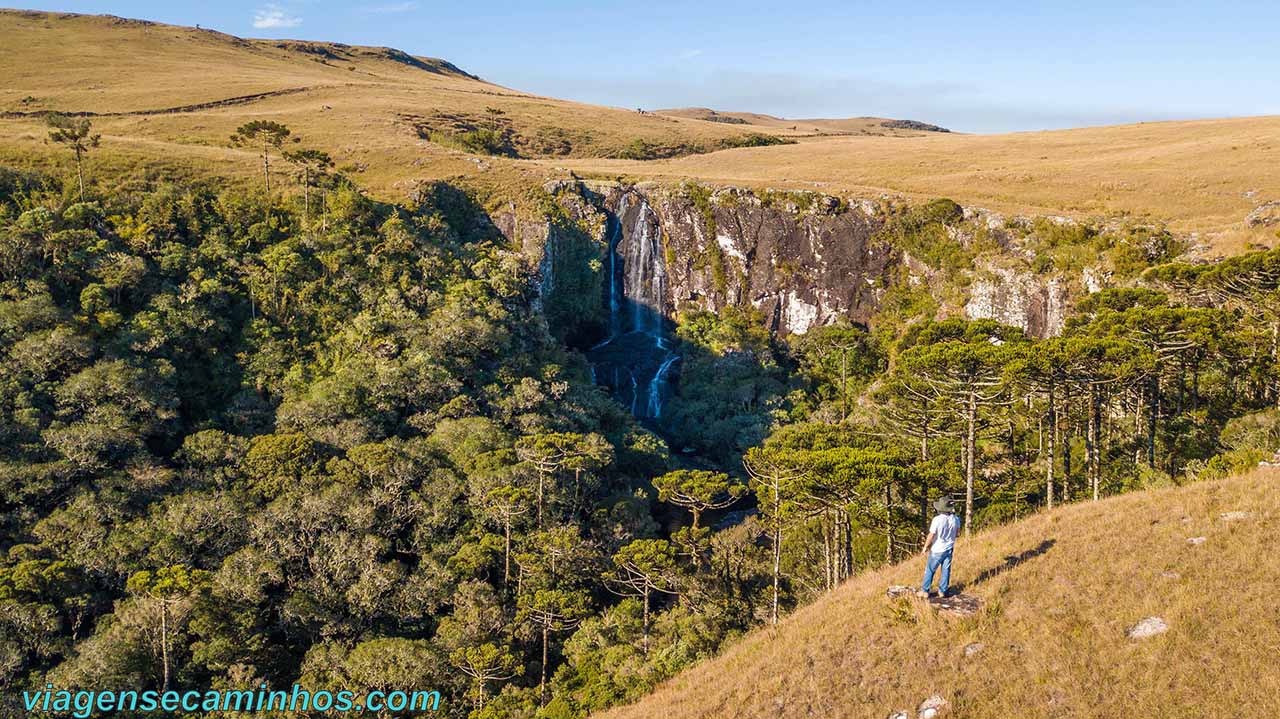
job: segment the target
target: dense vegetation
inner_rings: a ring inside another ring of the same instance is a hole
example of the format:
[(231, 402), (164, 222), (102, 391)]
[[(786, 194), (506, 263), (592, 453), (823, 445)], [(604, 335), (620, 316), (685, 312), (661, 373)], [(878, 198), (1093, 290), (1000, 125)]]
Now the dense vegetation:
[[(412, 125), (419, 137), (439, 145), (474, 154), (518, 158), (529, 158), (570, 155), (593, 143), (590, 130), (573, 131), (560, 127), (546, 126), (520, 132), (507, 113), (497, 108), (487, 107), (483, 115), (440, 114), (429, 117), (406, 115), (401, 118)], [(707, 140), (636, 137), (617, 147), (601, 148), (599, 155), (617, 159), (648, 160), (670, 158), (707, 153), (727, 149), (795, 144), (795, 140), (775, 135), (751, 132), (743, 134)]]
[(639, 160), (652, 160), (702, 154), (727, 149), (795, 144), (795, 140), (780, 136), (757, 133), (748, 133), (744, 135), (722, 138), (709, 143), (689, 142), (668, 143), (654, 142), (639, 138), (632, 141), (621, 149), (606, 156), (622, 159)]
[[(1151, 289), (1105, 290), (1082, 303), (1063, 337), (1038, 342), (999, 324), (932, 317), (926, 304), (888, 305), (876, 331), (841, 323), (781, 342), (749, 308), (684, 314), (677, 333), (684, 359), (679, 391), (660, 423), (644, 428), (591, 382), (586, 359), (554, 336), (534, 300), (534, 268), (505, 242), (466, 193), (438, 184), (405, 207), (374, 203), (319, 158), (298, 157), (306, 172), (299, 198), (159, 183), (102, 194), (54, 179), (5, 170), (0, 176), (0, 682), (6, 700), (25, 687), (272, 687), (438, 688), (448, 715), (573, 717), (639, 696), (668, 676), (861, 569), (918, 549), (928, 501), (944, 492), (968, 498), (969, 526), (985, 526), (1056, 503), (1222, 473), (1256, 461), (1276, 443), (1275, 366), (1277, 254), (1262, 253), (1216, 267), (1163, 266), (1150, 274)], [(244, 126), (241, 141), (262, 147), (265, 184), (279, 128)], [(933, 233), (959, 209), (942, 202), (911, 215), (913, 225)]]

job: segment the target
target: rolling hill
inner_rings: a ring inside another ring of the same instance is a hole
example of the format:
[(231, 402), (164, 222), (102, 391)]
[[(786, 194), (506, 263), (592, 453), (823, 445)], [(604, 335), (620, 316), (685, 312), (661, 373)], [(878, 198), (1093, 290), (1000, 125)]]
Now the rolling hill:
[(877, 117), (792, 119), (757, 113), (719, 111), (708, 108), (684, 108), (662, 109), (654, 111), (658, 115), (764, 128), (787, 133), (794, 136), (833, 135), (913, 136), (928, 132), (949, 132), (943, 128), (920, 122)]
[[(663, 716), (668, 719), (772, 717), (888, 717), (901, 710), (910, 718), (932, 696), (948, 702), (940, 717), (1186, 717), (1271, 716), (1280, 710), (1280, 685), (1275, 672), (1257, 672), (1280, 648), (1280, 610), (1274, 596), (1280, 564), (1268, 551), (1280, 523), (1280, 469), (1262, 469), (1245, 476), (1074, 504), (978, 535), (957, 545), (957, 582), (983, 602), (977, 614), (967, 617), (942, 616), (915, 599), (887, 599), (887, 585), (919, 583), (920, 561), (914, 560), (857, 577), (773, 627), (755, 631), (718, 657), (674, 678), (640, 703), (604, 714), (610, 719)], [(1168, 631), (1145, 639), (1129, 639), (1127, 631), (1151, 616), (1165, 621)]]
[(285, 122), (308, 146), (323, 147), (373, 191), (401, 197), (411, 181), (479, 172), (465, 150), (477, 131), (490, 131), (498, 140), (485, 143), (499, 154), (522, 157), (623, 156), (639, 141), (658, 155), (714, 148), (759, 131), (541, 97), (488, 83), (442, 60), (417, 57), (388, 48), (283, 40), (249, 40), (211, 31), (114, 17), (0, 10), (0, 141), (0, 160), (49, 159), (41, 117), (49, 111), (92, 116), (104, 148), (97, 159), (110, 169), (139, 171), (151, 165), (186, 165), (197, 172), (251, 174), (254, 152), (227, 147), (227, 137), (240, 124), (253, 118)]
[(644, 112), (534, 96), (480, 79), (444, 60), (416, 57), (394, 49), (284, 40), (249, 40), (211, 31), (103, 16), (0, 11), (0, 157), (0, 162), (17, 166), (66, 167), (66, 154), (48, 143), (41, 116), (50, 111), (91, 114), (104, 143), (90, 158), (99, 178), (146, 177), (163, 172), (251, 179), (258, 168), (254, 151), (228, 147), (227, 136), (247, 119), (270, 119), (288, 124), (304, 145), (329, 151), (340, 169), (381, 198), (400, 199), (420, 181), (447, 179), (507, 190), (527, 188), (574, 173), (580, 176), (802, 189), (865, 197), (887, 195), (915, 199), (943, 197), (1005, 213), (1114, 218), (1161, 224), (1193, 238), (1206, 255), (1227, 254), (1277, 242), (1275, 226), (1248, 226), (1244, 218), (1263, 202), (1280, 199), (1280, 117), (1186, 121), (994, 135), (918, 131), (883, 118), (796, 120), (699, 108)]
[[(1123, 281), (1184, 247), (1158, 232), (1101, 238), (1055, 257), (1058, 222), (1020, 223), (970, 209), (1162, 224), (1193, 239), (1201, 256), (1277, 244), (1277, 225), (1245, 222), (1255, 207), (1280, 199), (1280, 116), (1190, 121), (993, 135), (940, 132), (885, 118), (797, 119), (697, 108), (637, 112), (539, 96), (497, 85), (447, 61), (382, 47), (256, 38), (105, 16), (0, 10), (0, 166), (67, 171), (70, 153), (48, 140), (48, 112), (90, 117), (103, 143), (88, 153), (89, 176), (108, 213), (77, 202), (72, 190), (11, 191), (3, 209), (11, 251), (3, 267), (17, 293), (53, 288), (9, 313), (26, 323), (10, 344), (13, 444), (5, 480), (36, 499), (4, 520), (111, 581), (95, 613), (121, 615), (84, 636), (49, 628), (49, 646), (75, 646), (76, 657), (3, 654), (33, 680), (65, 661), (68, 674), (138, 686), (156, 672), (133, 612), (145, 599), (129, 578), (152, 566), (221, 568), (234, 551), (289, 545), (288, 583), (233, 561), (215, 587), (264, 628), (246, 639), (238, 620), (211, 629), (220, 647), (264, 646), (274, 623), (297, 637), (270, 669), (289, 682), (350, 650), (351, 682), (419, 666), (401, 685), (462, 678), (434, 647), (447, 603), (455, 620), (470, 597), (518, 651), (456, 696), (484, 699), (485, 681), (526, 668), (507, 694), (533, 708), (555, 676), (549, 637), (574, 608), (542, 607), (541, 653), (514, 623), (508, 540), (498, 585), (496, 533), (470, 540), (489, 515), (472, 490), (502, 473), (469, 469), (471, 438), (511, 432), (489, 456), (523, 460), (520, 441), (547, 428), (580, 428), (581, 455), (624, 457), (597, 487), (644, 488), (647, 437), (627, 434), (615, 455), (603, 433), (628, 430), (627, 404), (603, 402), (596, 367), (628, 370), (631, 414), (669, 434), (681, 462), (736, 471), (750, 438), (785, 417), (845, 422), (850, 382), (842, 348), (839, 391), (814, 372), (813, 410), (799, 406), (810, 380), (749, 314), (721, 311), (771, 303), (778, 331), (849, 317), (896, 338), (899, 328), (944, 313), (1045, 328), (1092, 288), (1093, 271), (1135, 257)], [(609, 718), (677, 718), (920, 717), (927, 701), (953, 717), (1267, 716), (1280, 710), (1280, 674), (1254, 671), (1280, 653), (1279, 564), (1271, 550), (1280, 526), (1280, 469), (1263, 468), (1245, 476), (1068, 504), (983, 533), (960, 544), (955, 581), (979, 608), (957, 617), (884, 590), (919, 581), (920, 558), (859, 575), (772, 626), (753, 631)], [(478, 212), (444, 186), (415, 213), (364, 203), (345, 185), (320, 218), (263, 202), (265, 220), (234, 197), (150, 190), (176, 176), (247, 185), (261, 181), (257, 151), (229, 146), (228, 135), (250, 119), (287, 123), (299, 147), (322, 149), (371, 196), (400, 200), (422, 181), (445, 180), (473, 192)], [(1145, 437), (1179, 461), (1181, 444), (1215, 446), (1227, 412), (1270, 405), (1266, 330), (1248, 320), (1239, 333), (1214, 334), (1202, 403), (1197, 365), (1186, 412), (1181, 371), (1176, 413), (1157, 373), (1146, 417), (1169, 418), (1167, 433)], [(150, 458), (199, 473), (209, 487), (246, 480), (216, 505), (191, 492), (192, 507), (243, 524), (226, 548), (170, 548), (189, 533), (180, 509), (151, 512)], [(1029, 402), (1008, 437), (969, 448), (967, 459), (997, 456), (1018, 472), (991, 517), (1022, 516), (1035, 498), (1038, 407)], [(137, 507), (82, 501), (62, 510), (64, 461), (89, 482), (111, 466), (122, 496), (138, 495)], [(420, 526), (365, 511), (383, 496), (453, 506), (447, 523), (423, 504)], [(290, 523), (298, 500), (331, 502), (321, 544)], [(663, 321), (692, 306), (691, 321), (723, 324), (732, 341), (686, 339)], [(1105, 430), (1143, 417), (1146, 389), (1134, 379), (1138, 402), (1108, 397)], [(1179, 336), (1250, 317), (1196, 309), (1166, 332)], [(558, 585), (560, 544), (521, 528), (519, 543), (547, 551), (549, 586)], [(664, 516), (636, 504), (637, 522), (613, 533), (644, 542)], [(580, 565), (587, 599), (610, 590), (600, 556)], [(246, 664), (230, 654), (202, 659), (202, 677), (234, 678)], [(147, 221), (184, 210), (182, 195), (200, 195), (183, 227), (153, 234)], [(80, 408), (117, 387), (140, 408)], [(956, 199), (906, 209), (848, 198)], [(96, 417), (139, 416), (108, 442)], [(1138, 459), (1106, 475), (1116, 490), (1132, 487)], [(365, 458), (386, 466), (386, 486), (364, 487)], [(370, 574), (317, 570), (326, 551)], [(1200, 360), (1185, 348), (1167, 356), (1169, 376)], [(714, 191), (687, 182), (829, 193)], [(66, 383), (45, 369), (67, 337)], [(890, 361), (879, 350), (866, 352), (870, 387)], [(585, 507), (582, 527), (629, 505)], [(759, 591), (756, 580), (726, 584), (731, 599)], [(1133, 324), (1182, 310), (1143, 305)], [(514, 198), (529, 200), (538, 216), (522, 227)], [(736, 638), (758, 611), (715, 629)], [(710, 654), (691, 644), (670, 668)], [(430, 473), (412, 492), (396, 473)], [(137, 651), (137, 664), (109, 661), (115, 651)], [(578, 507), (563, 508), (565, 525), (577, 532)], [(1065, 414), (1092, 417), (1078, 395)], [(1236, 376), (1250, 381), (1255, 399), (1236, 392)], [(677, 603), (668, 636), (684, 636)], [(1161, 627), (1153, 637), (1132, 638), (1136, 626)], [(870, 322), (883, 307), (896, 314), (879, 327)], [(214, 601), (203, 627), (223, 621)], [(611, 645), (639, 657), (629, 638)], [(136, 675), (96, 675), (122, 665)], [(744, 535), (744, 556), (763, 547)], [(514, 244), (534, 250), (513, 262)], [(889, 486), (884, 516), (896, 516)]]
[(921, 133), (912, 137), (826, 137), (778, 147), (753, 148), (644, 163), (615, 160), (583, 160), (560, 163), (584, 175), (698, 179), (725, 184), (789, 186), (866, 195), (887, 192), (918, 198), (947, 196), (960, 202), (1018, 214), (1123, 217), (1168, 224), (1173, 231), (1200, 234), (1203, 240), (1225, 254), (1241, 250), (1248, 242), (1275, 244), (1274, 228), (1247, 228), (1244, 219), (1261, 202), (1280, 198), (1280, 116), (1232, 119), (1171, 122), (996, 135)]

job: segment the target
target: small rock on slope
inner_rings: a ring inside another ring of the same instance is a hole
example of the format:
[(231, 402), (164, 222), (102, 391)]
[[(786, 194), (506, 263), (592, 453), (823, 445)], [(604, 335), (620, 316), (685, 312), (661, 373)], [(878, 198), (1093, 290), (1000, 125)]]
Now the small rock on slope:
[(1231, 511), (1220, 514), (1220, 518), (1224, 521), (1234, 521), (1248, 519), (1251, 515), (1251, 513), (1246, 511)]
[(980, 642), (974, 642), (965, 646), (963, 650), (964, 657), (970, 657), (979, 653), (985, 649), (985, 645)]
[(1145, 639), (1166, 632), (1169, 628), (1167, 624), (1161, 617), (1146, 617), (1140, 621), (1127, 631), (1127, 636), (1132, 639)]
[(975, 596), (963, 594), (958, 594), (945, 597), (933, 597), (928, 600), (932, 607), (940, 611), (962, 616), (969, 616), (977, 612), (980, 606), (980, 600)]
[[(980, 606), (980, 600), (975, 596), (963, 594), (956, 594), (945, 597), (931, 597), (927, 600), (930, 606), (939, 611), (965, 616), (974, 614)], [(904, 585), (890, 585), (886, 591), (886, 596), (892, 599), (917, 596), (917, 588)]]
[(1199, 537), (1192, 537), (1187, 539), (1187, 543), (1193, 545), (1199, 545), (1205, 543), (1208, 538), (1201, 536)]
[(916, 593), (916, 588), (903, 585), (892, 585), (886, 590), (886, 595), (890, 598), (896, 598), (908, 596), (912, 596)]
[(925, 700), (919, 707), (918, 712), (919, 719), (933, 719), (933, 717), (939, 716), (940, 712), (946, 707), (947, 701), (942, 697), (938, 695), (934, 695)]
[(1273, 200), (1262, 204), (1257, 207), (1246, 216), (1246, 224), (1251, 227), (1264, 227), (1276, 224), (1280, 224), (1280, 201)]

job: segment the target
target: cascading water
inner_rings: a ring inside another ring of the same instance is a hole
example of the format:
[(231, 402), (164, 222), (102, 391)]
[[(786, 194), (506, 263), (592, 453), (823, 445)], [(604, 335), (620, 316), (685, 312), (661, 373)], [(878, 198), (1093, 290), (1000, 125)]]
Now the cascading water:
[(662, 400), (662, 394), (667, 385), (667, 374), (672, 364), (679, 359), (679, 355), (670, 352), (650, 382), (648, 394), (647, 415), (654, 418), (661, 418)]
[[(620, 332), (619, 319), (620, 296), (618, 291), (617, 254), (617, 246), (621, 239), (622, 233), (621, 220), (611, 218), (609, 222), (609, 282), (610, 334), (606, 341), (612, 341)], [(620, 215), (625, 212), (627, 197), (624, 195), (620, 202)]]
[(636, 214), (629, 238), (624, 247), (623, 270), (625, 274), (623, 289), (626, 302), (630, 307), (631, 331), (643, 333), (653, 338), (659, 344), (663, 336), (664, 315), (662, 311), (666, 296), (666, 270), (662, 255), (660, 235), (655, 214), (647, 202), (642, 201)]
[(672, 370), (681, 357), (672, 350), (667, 338), (667, 320), (664, 312), (667, 294), (667, 276), (657, 215), (644, 199), (626, 193), (619, 199), (616, 211), (609, 219), (607, 230), (609, 240), (608, 277), (609, 336), (590, 350), (589, 355), (594, 365), (611, 367), (612, 372), (600, 373), (613, 380), (609, 385), (615, 396), (629, 406), (636, 417), (659, 418), (670, 387)]

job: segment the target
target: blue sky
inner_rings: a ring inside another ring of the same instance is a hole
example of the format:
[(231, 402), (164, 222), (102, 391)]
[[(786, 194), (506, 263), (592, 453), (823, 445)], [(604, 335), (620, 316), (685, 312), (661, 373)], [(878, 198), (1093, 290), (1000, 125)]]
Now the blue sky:
[(831, 0), (752, 2), (670, 2), (666, 0), (514, 2), (437, 2), (433, 0), (385, 0), (180, 3), (155, 0), (66, 0), (30, 8), (111, 14), (208, 27), (249, 37), (286, 37), (393, 46), (416, 54), (442, 57), (492, 82), (537, 93), (616, 106), (653, 108), (697, 105), (798, 117), (873, 115), (918, 119), (970, 132), (1000, 132), (1177, 118), (1280, 114), (1280, 3), (1270, 0), (1131, 2), (1099, 0), (1068, 2), (838, 2)]

